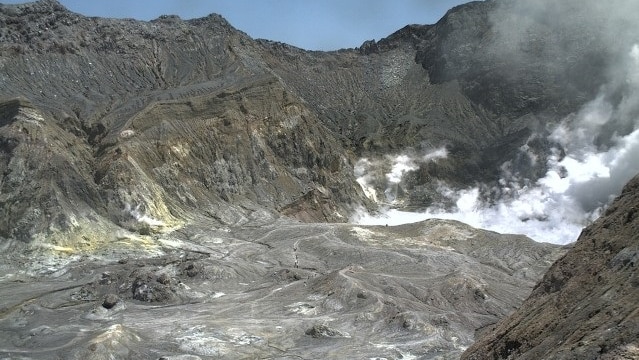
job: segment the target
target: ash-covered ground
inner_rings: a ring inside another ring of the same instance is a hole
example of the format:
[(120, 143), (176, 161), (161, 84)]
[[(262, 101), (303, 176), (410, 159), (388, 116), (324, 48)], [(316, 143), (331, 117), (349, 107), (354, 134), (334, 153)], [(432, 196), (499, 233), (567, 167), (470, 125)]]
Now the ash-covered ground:
[(293, 223), (286, 219), (254, 227), (214, 229), (203, 224), (153, 236), (124, 235), (115, 243), (88, 253), (68, 253), (49, 249), (1, 259), (3, 275), (0, 282), (0, 357), (16, 359), (161, 359), (228, 359), (249, 358), (308, 359), (321, 358), (456, 359), (473, 341), (475, 329), (491, 324), (516, 309), (549, 265), (567, 250), (554, 245), (537, 243), (523, 236), (509, 236), (478, 230), (454, 221), (432, 221), (395, 227)]

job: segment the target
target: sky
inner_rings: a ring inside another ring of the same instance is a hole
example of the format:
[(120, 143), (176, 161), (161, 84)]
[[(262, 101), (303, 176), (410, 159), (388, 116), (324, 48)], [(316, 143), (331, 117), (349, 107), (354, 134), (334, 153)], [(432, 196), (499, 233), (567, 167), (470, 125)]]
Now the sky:
[[(72, 0), (58, 0), (70, 10), (88, 16), (94, 16), (118, 18), (132, 18), (140, 20), (151, 20), (163, 15), (178, 15), (184, 19), (204, 17), (212, 13), (220, 14), (236, 28), (253, 37), (283, 42), (308, 50), (332, 50), (357, 47), (367, 40), (378, 40), (409, 24), (434, 24), (451, 8), (469, 0), (259, 0)], [(24, 3), (26, 1), (0, 0), (4, 4)]]

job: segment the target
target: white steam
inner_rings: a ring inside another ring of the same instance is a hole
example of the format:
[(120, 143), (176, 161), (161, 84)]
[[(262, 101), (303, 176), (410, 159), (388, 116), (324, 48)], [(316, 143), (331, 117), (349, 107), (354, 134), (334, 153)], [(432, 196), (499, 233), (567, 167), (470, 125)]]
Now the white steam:
[(398, 184), (401, 180), (405, 172), (415, 170), (418, 168), (417, 164), (407, 155), (400, 155), (392, 160), (392, 167), (390, 172), (386, 176), (389, 183), (394, 184)]
[[(577, 113), (566, 118), (551, 132), (549, 139), (558, 146), (552, 153), (547, 162), (548, 171), (543, 178), (533, 181), (518, 178), (509, 171), (509, 163), (504, 164), (498, 199), (482, 200), (480, 188), (471, 188), (459, 191), (453, 190), (441, 183), (437, 192), (457, 204), (451, 212), (435, 205), (420, 213), (411, 213), (390, 209), (379, 215), (361, 214), (353, 221), (363, 224), (381, 224), (394, 225), (432, 218), (442, 218), (459, 220), (473, 226), (505, 233), (518, 233), (525, 234), (538, 241), (565, 244), (576, 240), (582, 228), (599, 215), (606, 204), (619, 193), (624, 184), (639, 172), (639, 45), (634, 45), (629, 52), (622, 76), (601, 89), (600, 94)], [(387, 174), (387, 191), (401, 182), (402, 176), (407, 172), (417, 169), (419, 162), (415, 161), (415, 156), (402, 155), (388, 159), (392, 165)], [(375, 194), (374, 189), (380, 185), (371, 183), (377, 162), (364, 159), (356, 170), (358, 180), (367, 193)], [(422, 162), (433, 161), (446, 156), (444, 151), (439, 157), (430, 153), (420, 158)], [(393, 205), (394, 198), (387, 196), (387, 205)], [(526, 151), (525, 145), (521, 150)]]
[(165, 225), (163, 221), (154, 218), (146, 214), (140, 209), (140, 205), (133, 207), (127, 203), (125, 205), (125, 211), (131, 215), (134, 219), (140, 223), (143, 223), (153, 227), (161, 226)]
[[(413, 152), (408, 152), (395, 156), (388, 155), (381, 159), (372, 160), (365, 158), (361, 159), (355, 164), (354, 173), (359, 183), (367, 197), (379, 203), (386, 203), (393, 204), (397, 199), (397, 194), (399, 190), (399, 185), (405, 173), (419, 169), (419, 165), (447, 157), (447, 149), (444, 147), (427, 152), (419, 157)], [(383, 188), (384, 198), (379, 198), (377, 188)]]

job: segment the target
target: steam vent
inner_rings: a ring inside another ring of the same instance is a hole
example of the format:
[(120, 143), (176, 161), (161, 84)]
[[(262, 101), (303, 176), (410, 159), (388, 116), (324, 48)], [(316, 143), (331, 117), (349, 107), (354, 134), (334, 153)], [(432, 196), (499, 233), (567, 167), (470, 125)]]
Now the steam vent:
[(0, 6), (0, 359), (473, 359), (639, 359), (639, 139), (639, 2), (632, 0), (491, 0), (470, 2), (450, 9), (435, 25), (408, 25), (380, 40), (367, 41), (358, 48), (312, 52), (279, 42), (253, 39), (218, 15), (188, 20), (166, 15), (151, 21), (89, 17), (71, 12), (55, 0), (43, 0), (31, 3)]

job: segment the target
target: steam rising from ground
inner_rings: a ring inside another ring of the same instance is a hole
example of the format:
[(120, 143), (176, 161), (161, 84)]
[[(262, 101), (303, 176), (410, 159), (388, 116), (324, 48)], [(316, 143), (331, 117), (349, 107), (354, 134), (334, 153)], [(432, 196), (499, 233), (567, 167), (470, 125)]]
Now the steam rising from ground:
[[(395, 156), (388, 155), (381, 159), (372, 160), (364, 158), (359, 160), (355, 165), (354, 172), (358, 182), (368, 197), (379, 203), (394, 203), (397, 199), (399, 185), (405, 173), (411, 171), (417, 170), (421, 164), (447, 157), (447, 149), (444, 147), (419, 155), (414, 152), (408, 152)], [(383, 188), (384, 198), (377, 197), (377, 189)]]
[[(360, 214), (354, 221), (363, 224), (384, 224), (393, 225), (433, 218), (455, 219), (474, 226), (504, 233), (523, 233), (538, 241), (565, 244), (576, 240), (582, 228), (599, 215), (607, 203), (619, 193), (623, 185), (639, 172), (639, 46), (635, 44), (627, 53), (622, 68), (610, 83), (601, 88), (599, 95), (587, 104), (578, 112), (562, 120), (550, 133), (548, 139), (555, 144), (547, 161), (547, 171), (544, 177), (536, 180), (520, 178), (508, 162), (503, 165), (498, 189), (493, 189), (492, 193), (501, 194), (496, 198), (486, 198), (481, 195), (492, 192), (484, 184), (473, 188), (454, 190), (439, 183), (438, 192), (455, 203), (453, 210), (437, 205), (431, 206), (419, 213), (412, 213), (391, 209), (396, 203), (397, 187), (405, 173), (417, 169), (419, 164), (428, 161), (435, 161), (446, 156), (444, 148), (420, 157), (404, 154), (379, 160), (361, 160), (354, 171), (367, 194), (374, 194), (373, 188), (385, 188), (387, 211), (380, 215)], [(379, 170), (384, 168), (380, 162), (385, 162), (385, 184), (380, 184)], [(520, 151), (529, 151), (525, 145)], [(379, 203), (385, 202), (372, 196)]]

